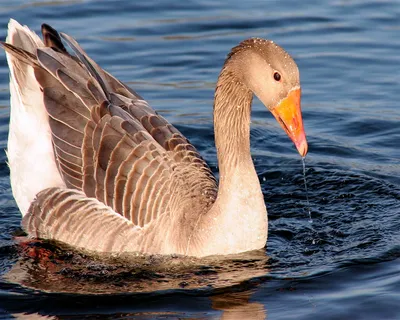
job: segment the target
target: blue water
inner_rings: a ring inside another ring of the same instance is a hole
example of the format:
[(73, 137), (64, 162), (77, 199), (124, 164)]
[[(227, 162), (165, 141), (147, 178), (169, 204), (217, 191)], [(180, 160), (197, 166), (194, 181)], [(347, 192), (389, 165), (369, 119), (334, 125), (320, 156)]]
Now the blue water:
[[(400, 319), (400, 89), (400, 6), (397, 0), (275, 1), (211, 1), (207, 0), (171, 1), (42, 1), (2, 0), (0, 4), (0, 38), (5, 39), (8, 19), (12, 17), (39, 32), (41, 23), (45, 22), (75, 37), (85, 49), (102, 67), (129, 84), (190, 139), (217, 173), (212, 124), (212, 106), (214, 85), (226, 55), (235, 44), (248, 37), (262, 37), (272, 39), (293, 55), (301, 71), (303, 117), (309, 144), (306, 172), (312, 223), (309, 219), (300, 158), (291, 142), (258, 100), (254, 103), (251, 134), (253, 158), (260, 178), (270, 221), (268, 242), (265, 250), (224, 261), (181, 261), (186, 267), (175, 267), (180, 261), (136, 261), (128, 267), (118, 263), (112, 267), (69, 252), (57, 254), (61, 262), (44, 265), (24, 255), (12, 235), (18, 230), (21, 218), (11, 194), (5, 151), (0, 153), (0, 317), (32, 319), (40, 315), (63, 319), (157, 319), (368, 319)], [(0, 58), (0, 149), (6, 149), (9, 115), (8, 71), (3, 53)]]

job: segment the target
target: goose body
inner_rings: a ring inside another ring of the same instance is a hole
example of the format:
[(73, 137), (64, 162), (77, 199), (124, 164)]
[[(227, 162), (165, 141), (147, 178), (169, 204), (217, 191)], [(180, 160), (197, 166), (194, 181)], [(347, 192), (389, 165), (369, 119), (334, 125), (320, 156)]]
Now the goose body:
[[(237, 253), (262, 248), (266, 243), (268, 231), (267, 213), (260, 185), (250, 154), (250, 113), (254, 93), (275, 116), (303, 156), (308, 152), (300, 108), (300, 85), (298, 68), (292, 58), (282, 48), (270, 41), (261, 39), (247, 39), (232, 49), (223, 67), (216, 86), (214, 106), (215, 139), (220, 171), (219, 183), (195, 148), (174, 126), (152, 109), (140, 95), (99, 67), (69, 35), (59, 33), (48, 25), (42, 25), (43, 41), (27, 27), (10, 19), (7, 41), (3, 43), (10, 71), (10, 88), (11, 100), (10, 127), (7, 151), (13, 195), (23, 216), (22, 226), (31, 237), (56, 240), (78, 247), (101, 252), (135, 252), (200, 256)], [(75, 54), (68, 53), (62, 42), (61, 36)]]

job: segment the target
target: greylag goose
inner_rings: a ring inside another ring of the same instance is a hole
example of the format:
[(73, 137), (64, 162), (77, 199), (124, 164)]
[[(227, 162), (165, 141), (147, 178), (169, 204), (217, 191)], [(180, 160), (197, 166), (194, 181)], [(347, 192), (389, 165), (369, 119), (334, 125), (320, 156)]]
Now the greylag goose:
[[(100, 252), (138, 252), (152, 254), (176, 254), (199, 256), (233, 254), (265, 247), (268, 231), (268, 219), (260, 184), (250, 155), (250, 117), (253, 94), (270, 110), (295, 145), (301, 156), (306, 156), (308, 147), (303, 127), (300, 104), (300, 87), (298, 67), (290, 55), (274, 42), (257, 38), (245, 40), (231, 50), (223, 66), (216, 85), (214, 101), (214, 128), (220, 178), (218, 184), (209, 167), (190, 142), (163, 117), (153, 110), (141, 96), (98, 66), (84, 51), (73, 38), (46, 25), (42, 26), (43, 41), (27, 27), (10, 19), (7, 40), (2, 45), (6, 52), (10, 73), (11, 113), (7, 154), (13, 195), (23, 216), (22, 227), (30, 237), (60, 241), (75, 247)], [(62, 40), (74, 51), (72, 56), (64, 47)]]

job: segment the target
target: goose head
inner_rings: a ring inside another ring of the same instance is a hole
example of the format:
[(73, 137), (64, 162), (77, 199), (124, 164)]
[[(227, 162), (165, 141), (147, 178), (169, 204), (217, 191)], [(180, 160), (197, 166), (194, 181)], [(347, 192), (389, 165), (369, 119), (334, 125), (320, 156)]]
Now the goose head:
[(301, 95), (300, 80), (298, 67), (292, 57), (283, 49), (272, 41), (256, 38), (252, 38), (244, 41), (232, 49), (225, 64), (239, 81), (255, 94), (258, 98), (271, 112), (295, 145), (302, 158), (307, 154), (308, 146), (304, 130), (300, 106)]

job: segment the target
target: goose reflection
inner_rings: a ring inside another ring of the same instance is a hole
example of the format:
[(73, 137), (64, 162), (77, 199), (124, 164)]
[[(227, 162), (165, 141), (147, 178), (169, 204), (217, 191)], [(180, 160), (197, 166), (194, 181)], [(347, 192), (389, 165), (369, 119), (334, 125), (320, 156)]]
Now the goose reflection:
[(251, 291), (228, 293), (211, 297), (213, 309), (223, 311), (220, 320), (240, 320), (249, 319), (256, 320), (267, 319), (267, 313), (263, 304), (258, 302), (251, 302), (249, 301), (251, 297), (252, 293)]

